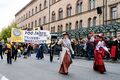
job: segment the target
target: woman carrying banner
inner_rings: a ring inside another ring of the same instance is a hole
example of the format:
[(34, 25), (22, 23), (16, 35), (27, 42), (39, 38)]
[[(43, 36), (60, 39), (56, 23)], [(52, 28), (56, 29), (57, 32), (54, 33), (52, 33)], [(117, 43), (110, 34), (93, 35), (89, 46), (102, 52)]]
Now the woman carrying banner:
[(58, 44), (61, 44), (62, 46), (62, 50), (60, 56), (60, 66), (59, 73), (66, 75), (68, 74), (68, 69), (71, 63), (72, 63), (71, 54), (71, 53), (74, 54), (74, 52), (71, 46), (71, 42), (68, 37), (68, 33), (66, 32), (64, 32), (63, 35), (63, 39), (59, 40)]
[(94, 64), (93, 69), (96, 71), (100, 72), (102, 75), (105, 71), (106, 73), (106, 71), (103, 59), (105, 56), (105, 52), (108, 52), (109, 53), (108, 49), (105, 45), (105, 42), (103, 40), (103, 34), (99, 34), (98, 37), (99, 38), (95, 40), (96, 44), (94, 52)]

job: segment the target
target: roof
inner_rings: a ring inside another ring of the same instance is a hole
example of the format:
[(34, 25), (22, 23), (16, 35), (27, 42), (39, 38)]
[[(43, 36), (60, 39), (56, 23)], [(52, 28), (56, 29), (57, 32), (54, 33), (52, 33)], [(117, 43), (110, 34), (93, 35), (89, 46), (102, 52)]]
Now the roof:
[(16, 16), (24, 10), (31, 4), (35, 1), (37, 0), (31, 0), (28, 4), (24, 6), (21, 10), (16, 13), (15, 16)]

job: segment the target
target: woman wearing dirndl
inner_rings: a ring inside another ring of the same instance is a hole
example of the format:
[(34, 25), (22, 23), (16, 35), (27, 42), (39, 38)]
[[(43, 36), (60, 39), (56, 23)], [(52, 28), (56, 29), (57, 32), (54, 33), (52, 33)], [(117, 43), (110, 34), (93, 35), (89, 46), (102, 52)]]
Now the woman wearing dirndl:
[(100, 72), (102, 75), (105, 71), (106, 72), (105, 64), (104, 63), (103, 59), (105, 56), (105, 54), (106, 52), (110, 54), (110, 53), (107, 47), (106, 46), (104, 41), (103, 40), (103, 34), (99, 34), (98, 37), (98, 38), (99, 39), (95, 40), (96, 44), (94, 52), (94, 62), (93, 69), (96, 71)]
[(60, 54), (60, 66), (59, 73), (62, 74), (67, 75), (68, 73), (68, 69), (70, 65), (72, 62), (71, 53), (74, 54), (74, 52), (71, 45), (71, 40), (70, 42), (69, 36), (67, 32), (64, 32), (63, 35), (63, 39), (60, 39), (58, 42), (59, 46), (61, 43), (62, 47), (62, 50)]

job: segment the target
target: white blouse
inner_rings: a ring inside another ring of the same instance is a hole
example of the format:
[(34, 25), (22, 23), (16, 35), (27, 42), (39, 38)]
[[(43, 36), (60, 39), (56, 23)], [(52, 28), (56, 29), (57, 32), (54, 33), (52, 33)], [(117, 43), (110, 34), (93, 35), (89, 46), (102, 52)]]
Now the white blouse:
[(96, 46), (96, 50), (100, 50), (99, 49), (101, 46), (105, 51), (109, 52), (108, 48), (105, 46), (105, 42), (103, 41), (99, 41), (97, 45)]

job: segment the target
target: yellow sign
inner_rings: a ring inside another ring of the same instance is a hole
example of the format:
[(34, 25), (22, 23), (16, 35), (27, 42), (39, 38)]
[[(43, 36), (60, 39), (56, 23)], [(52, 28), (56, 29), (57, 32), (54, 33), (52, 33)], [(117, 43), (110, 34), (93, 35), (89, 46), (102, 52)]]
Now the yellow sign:
[(24, 42), (24, 35), (22, 34), (24, 34), (23, 30), (18, 29), (14, 28), (12, 28), (11, 37), (11, 42)]

